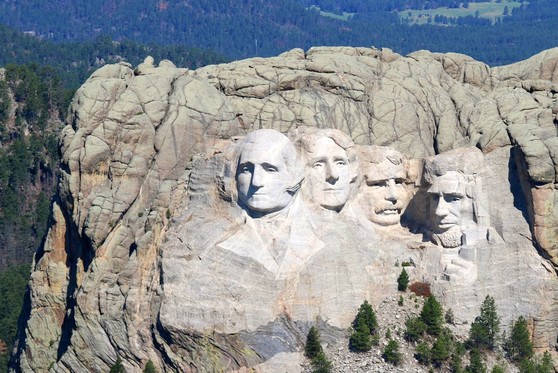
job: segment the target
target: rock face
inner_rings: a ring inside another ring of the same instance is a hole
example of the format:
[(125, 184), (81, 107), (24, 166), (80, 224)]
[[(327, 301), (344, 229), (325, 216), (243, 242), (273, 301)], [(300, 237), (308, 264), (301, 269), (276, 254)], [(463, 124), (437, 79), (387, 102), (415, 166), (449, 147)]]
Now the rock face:
[(126, 64), (108, 65), (94, 73), (77, 92), (61, 140), (63, 163), (58, 197), (53, 204), (51, 224), (44, 247), (36, 254), (25, 317), (12, 363), (13, 371), (107, 371), (119, 356), (129, 372), (140, 372), (149, 359), (162, 371), (300, 371), (304, 339), (310, 326), (317, 323), (326, 342), (342, 340), (359, 306), (366, 298), (376, 307), (397, 291), (398, 262), (411, 261), (411, 281), (428, 282), (447, 308), (451, 306), (458, 320), (472, 322), (485, 295), (494, 296), (505, 327), (520, 314), (532, 320), (536, 348), (553, 351), (558, 335), (558, 242), (558, 165), (556, 49), (514, 65), (492, 68), (467, 56), (419, 51), (404, 57), (385, 49), (353, 48), (313, 48), (309, 51), (293, 50), (274, 58), (256, 58), (189, 71), (162, 60), (156, 68), (150, 58), (135, 69)]

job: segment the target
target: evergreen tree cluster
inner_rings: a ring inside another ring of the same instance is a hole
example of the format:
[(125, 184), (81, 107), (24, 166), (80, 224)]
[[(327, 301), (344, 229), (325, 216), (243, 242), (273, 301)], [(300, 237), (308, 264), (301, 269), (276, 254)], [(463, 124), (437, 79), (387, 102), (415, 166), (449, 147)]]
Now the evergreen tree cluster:
[(29, 276), (30, 266), (26, 264), (12, 266), (0, 273), (0, 299), (3, 299), (0, 303), (0, 372), (7, 372), (7, 367), (9, 355), (13, 347), (17, 331), (17, 322), (23, 302), (24, 294)]
[(2, 248), (0, 259), (0, 271), (10, 265), (29, 262), (44, 236), (50, 209), (50, 200), (55, 191), (59, 157), (58, 152), (58, 135), (67, 104), (67, 92), (62, 86), (61, 80), (52, 69), (33, 65), (7, 65), (4, 71), (4, 80), (0, 79), (0, 248)]
[[(186, 7), (183, 2), (130, 2), (123, 0), (104, 0), (95, 5), (74, 0), (65, 0), (63, 5), (58, 2), (38, 2), (30, 0), (21, 0), (16, 7), (9, 2), (0, 3), (0, 23), (35, 35), (29, 38), (66, 43), (91, 41), (102, 34), (123, 44), (132, 41), (162, 46), (181, 45), (215, 51), (231, 59), (275, 55), (296, 47), (307, 49), (314, 45), (343, 45), (388, 47), (403, 54), (422, 49), (440, 52), (454, 51), (467, 54), (491, 65), (503, 65), (525, 59), (542, 50), (554, 47), (558, 32), (553, 26), (558, 15), (558, 3), (553, 0), (538, 0), (524, 1), (522, 5), (507, 11), (508, 15), (495, 23), (477, 16), (453, 18), (438, 16), (438, 23), (411, 25), (401, 20), (396, 11), (467, 7), (470, 3), (489, 1), (458, 0), (371, 0), (278, 0), (271, 2), (267, 0), (236, 1), (216, 0), (189, 3)], [(346, 12), (354, 15), (345, 20), (323, 16), (313, 5), (324, 10), (339, 14)], [(42, 46), (45, 61), (37, 62), (55, 65), (47, 48)], [(72, 57), (78, 53), (91, 57), (75, 43), (75, 53), (70, 47), (66, 49)], [(75, 63), (85, 60), (95, 64), (95, 58), (73, 58)], [(127, 48), (118, 48), (127, 55)], [(208, 53), (198, 50), (197, 55)]]
[(360, 306), (360, 307), (353, 323), (353, 328), (354, 330), (349, 340), (350, 346), (353, 351), (360, 352), (369, 351), (377, 340), (377, 329), (378, 325), (375, 313), (371, 305), (366, 301)]

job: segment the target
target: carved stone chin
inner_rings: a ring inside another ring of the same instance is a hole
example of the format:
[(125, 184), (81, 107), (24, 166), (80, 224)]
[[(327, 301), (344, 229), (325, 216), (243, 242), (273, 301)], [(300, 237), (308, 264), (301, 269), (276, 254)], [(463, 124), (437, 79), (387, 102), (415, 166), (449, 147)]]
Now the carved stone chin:
[(432, 234), (432, 239), (434, 243), (445, 248), (454, 248), (458, 247), (462, 245), (462, 232), (460, 227), (455, 226), (444, 232), (436, 234)]

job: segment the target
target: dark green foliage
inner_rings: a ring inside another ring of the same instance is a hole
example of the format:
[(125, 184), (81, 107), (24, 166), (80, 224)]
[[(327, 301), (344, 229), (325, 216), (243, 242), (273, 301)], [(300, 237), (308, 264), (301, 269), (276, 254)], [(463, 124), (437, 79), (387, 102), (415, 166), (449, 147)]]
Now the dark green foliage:
[(11, 101), (9, 95), (9, 91), (7, 83), (3, 80), (0, 80), (0, 139), (1, 141), (6, 131), (4, 124), (9, 115), (11, 108)]
[(533, 355), (533, 345), (530, 339), (529, 331), (527, 326), (527, 322), (523, 316), (520, 316), (517, 320), (513, 322), (509, 337), (504, 340), (503, 348), (506, 352), (508, 358), (515, 362), (519, 362), (531, 358)]
[(332, 365), (325, 354), (322, 348), (320, 340), (319, 331), (313, 325), (309, 331), (307, 336), (307, 340), (305, 346), (305, 356), (310, 359), (312, 364), (314, 373), (328, 373), (332, 370)]
[(305, 346), (305, 356), (310, 359), (312, 359), (318, 355), (322, 350), (322, 345), (321, 347), (319, 332), (316, 327), (312, 326), (307, 334), (307, 338)]
[(0, 247), (3, 248), (0, 269), (5, 266), (30, 261), (46, 232), (47, 224), (50, 208), (50, 198), (55, 192), (58, 165), (57, 132), (62, 124), (61, 117), (66, 114), (59, 97), (63, 89), (58, 78), (51, 69), (32, 65), (25, 66), (7, 65), (5, 75), (6, 81), (0, 81), (0, 101), (5, 88), (12, 90), (17, 106), (14, 119), (10, 119), (10, 126), (0, 125), (0, 141), (2, 145), (0, 149)]
[(443, 323), (443, 310), (441, 305), (436, 299), (434, 295), (430, 295), (424, 304), (420, 314), (420, 317), (426, 326), (426, 332), (431, 335), (436, 336), (441, 332)]
[(415, 358), (420, 364), (428, 366), (430, 363), (431, 359), (430, 348), (427, 343), (423, 341), (418, 344), (415, 349), (415, 353), (414, 356)]
[(499, 365), (494, 365), (496, 366), (493, 366), (491, 373), (505, 373), (505, 371), (503, 367)]
[(405, 324), (406, 328), (404, 335), (405, 339), (410, 342), (415, 342), (419, 340), (422, 336), (426, 330), (426, 325), (419, 316), (414, 318), (407, 319)]
[(403, 268), (397, 280), (398, 287), (398, 291), (404, 291), (406, 290), (409, 283), (409, 277), (407, 271)]
[(126, 370), (125, 370), (121, 360), (119, 356), (116, 361), (112, 366), (109, 372), (110, 373), (126, 373)]
[(475, 348), (473, 348), (470, 352), (470, 359), (469, 357), (470, 362), (468, 366), (466, 367), (465, 372), (470, 373), (486, 373), (486, 367), (482, 359), (482, 356), (479, 350)]
[(520, 373), (554, 373), (554, 368), (552, 358), (549, 352), (545, 352), (542, 357), (538, 356), (537, 357), (523, 360), (519, 365)]
[(449, 358), (451, 353), (452, 347), (452, 339), (449, 330), (443, 330), (439, 335), (436, 340), (433, 344), (431, 351), (431, 360), (434, 366), (439, 367)]
[(463, 343), (459, 342), (454, 342), (454, 349), (453, 353), (451, 357), (450, 367), (450, 371), (453, 373), (461, 373), (464, 371), (462, 367), (462, 361), (464, 354), (465, 356), (466, 349)]
[[(58, 3), (19, 0), (16, 7), (12, 2), (0, 2), (0, 23), (22, 30), (36, 30), (39, 36), (58, 41), (67, 42), (69, 38), (80, 41), (89, 40), (103, 32), (110, 32), (112, 39), (126, 43), (130, 40), (139, 40), (155, 45), (186, 45), (212, 49), (225, 53), (231, 58), (274, 55), (294, 47), (307, 48), (311, 45), (373, 45), (389, 47), (402, 54), (421, 49), (437, 51), (454, 51), (467, 54), (490, 64), (507, 64), (530, 56), (544, 49), (554, 47), (557, 33), (554, 29), (558, 6), (554, 0), (526, 1), (521, 8), (507, 8), (510, 15), (499, 20), (493, 25), (490, 20), (472, 16), (457, 18), (437, 16), (443, 26), (431, 25), (410, 25), (400, 20), (395, 12), (410, 9), (426, 9), (449, 5), (454, 8), (461, 2), (448, 0), (426, 1), (390, 0), (356, 1), (303, 0), (299, 1), (280, 0), (270, 3), (259, 1), (237, 1), (217, 0), (198, 2), (188, 2), (188, 7), (181, 2), (155, 2), (115, 3), (116, 12), (109, 6), (93, 6), (89, 2), (69, 1), (62, 6)], [(37, 59), (52, 64), (53, 56), (48, 49), (56, 49), (57, 44), (43, 42), (40, 46), (36, 37), (26, 37), (2, 47), (3, 55), (25, 56), (31, 51), (36, 51)], [(77, 45), (67, 49), (69, 61), (81, 61), (87, 57), (87, 64), (94, 65), (97, 57), (104, 59), (119, 50), (107, 42), (96, 48), (82, 49)], [(312, 4), (330, 11), (355, 13), (349, 20), (343, 21), (321, 16), (319, 11), (305, 9)], [(138, 50), (133, 44), (126, 49)], [(170, 58), (180, 54), (177, 50)], [(543, 34), (537, 30), (549, 30)]]
[(402, 295), (401, 294), (398, 300), (398, 304), (399, 306), (403, 306), (404, 302), (404, 299)]
[(401, 352), (399, 350), (399, 344), (396, 340), (390, 339), (384, 350), (384, 352), (382, 356), (385, 361), (391, 364), (396, 365), (397, 365), (401, 362), (402, 358)]
[(19, 265), (10, 267), (0, 273), (0, 306), (0, 345), (5, 344), (6, 350), (2, 354), (2, 348), (0, 348), (0, 372), (5, 372), (9, 353), (12, 349), (17, 330), (17, 322), (23, 302), (23, 298), (27, 282), (29, 278), (30, 265)]
[(371, 349), (373, 342), (373, 337), (376, 333), (377, 325), (377, 319), (374, 311), (370, 304), (365, 300), (360, 307), (353, 323), (353, 328), (354, 330), (349, 340), (351, 349), (358, 352), (367, 351)]
[(332, 372), (332, 364), (326, 356), (324, 352), (322, 351), (315, 356), (312, 360), (313, 373), (328, 373)]
[(155, 367), (154, 363), (153, 363), (150, 359), (146, 364), (144, 368), (143, 373), (158, 373), (158, 371)]
[(484, 349), (484, 348), (492, 350), (495, 346), (500, 328), (500, 317), (498, 316), (494, 299), (494, 298), (487, 296), (481, 305), (480, 314), (471, 325), (468, 342), (471, 347), (475, 348)]
[(357, 317), (357, 322), (353, 332), (350, 337), (349, 343), (351, 350), (358, 352), (362, 352), (369, 351), (372, 346), (372, 337), (370, 333), (370, 330), (363, 319), (358, 319)]
[(448, 324), (453, 325), (455, 324), (455, 320), (453, 312), (451, 308), (447, 310), (444, 316), (445, 320), (445, 322)]
[(365, 300), (359, 308), (355, 321), (359, 319), (362, 319), (370, 330), (370, 334), (375, 334), (378, 325), (377, 322), (377, 318), (373, 309), (371, 305)]

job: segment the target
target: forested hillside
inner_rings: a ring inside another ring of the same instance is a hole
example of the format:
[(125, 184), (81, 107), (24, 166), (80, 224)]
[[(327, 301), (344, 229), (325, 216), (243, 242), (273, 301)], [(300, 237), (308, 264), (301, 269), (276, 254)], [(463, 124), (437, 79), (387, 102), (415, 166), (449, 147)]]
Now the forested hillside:
[[(558, 36), (554, 21), (558, 16), (558, 2), (551, 0), (532, 0), (519, 5), (524, 0), (490, 0), (478, 1), (436, 0), (428, 1), (406, 0), (277, 0), (272, 2), (265, 0), (235, 1), (231, 0), (181, 1), (145, 0), (141, 1), (121, 0), (104, 0), (92, 3), (69, 0), (38, 2), (30, 0), (0, 1), (0, 22), (38, 37), (59, 42), (92, 40), (104, 33), (119, 41), (130, 40), (161, 45), (183, 45), (212, 49), (232, 59), (254, 56), (271, 56), (295, 47), (308, 48), (313, 45), (342, 45), (387, 47), (404, 54), (421, 49), (444, 52), (461, 52), (495, 66), (514, 62), (556, 45)], [(439, 25), (431, 21), (420, 25), (407, 22), (398, 13), (413, 9), (456, 8), (474, 7), (476, 3), (503, 2), (515, 3), (507, 9), (507, 16), (494, 18), (495, 22), (476, 16), (442, 19)], [(347, 12), (352, 15), (341, 20), (323, 15), (319, 9), (335, 13)]]
[(169, 59), (179, 66), (196, 68), (205, 64), (223, 62), (224, 58), (210, 51), (180, 46), (146, 46), (132, 41), (114, 42), (107, 36), (100, 36), (93, 40), (82, 43), (55, 43), (27, 36), (0, 25), (0, 89), (0, 294), (4, 300), (0, 308), (0, 372), (5, 372), (7, 359), (12, 346), (32, 256), (40, 245), (48, 226), (50, 204), (56, 190), (59, 159), (58, 146), (58, 136), (66, 114), (68, 105), (75, 90), (94, 70), (106, 63), (113, 63), (122, 60), (138, 65), (147, 55), (152, 55), (156, 60)]

